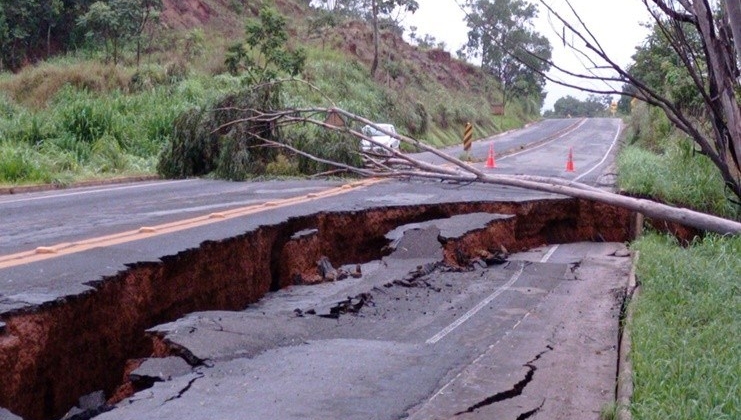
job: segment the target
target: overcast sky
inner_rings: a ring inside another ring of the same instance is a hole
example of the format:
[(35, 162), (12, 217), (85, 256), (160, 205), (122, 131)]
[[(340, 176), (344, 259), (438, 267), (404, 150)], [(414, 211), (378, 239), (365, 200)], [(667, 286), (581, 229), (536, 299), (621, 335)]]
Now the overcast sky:
[[(571, 4), (611, 58), (623, 66), (629, 64), (637, 46), (644, 40), (648, 33), (640, 24), (650, 19), (641, 0), (571, 0)], [(467, 41), (467, 30), (464, 13), (457, 4), (457, 0), (418, 0), (420, 7), (415, 14), (406, 18), (405, 22), (406, 26), (416, 26), (419, 38), (428, 33), (446, 44), (446, 49), (453, 54)], [(553, 30), (554, 25), (560, 33), (562, 25), (556, 23), (555, 17), (549, 17), (547, 11), (534, 0), (531, 3), (538, 5), (540, 12), (535, 25), (536, 31), (549, 38), (553, 47), (553, 57), (557, 63), (571, 70), (583, 72), (584, 66), (574, 53), (568, 47), (564, 47), (559, 37)], [(564, 87), (549, 82), (546, 86), (547, 95), (543, 109), (552, 109), (552, 105), (558, 98), (569, 95), (583, 99), (589, 94)], [(569, 14), (569, 20), (573, 21), (564, 0), (546, 0), (558, 13), (564, 15)]]

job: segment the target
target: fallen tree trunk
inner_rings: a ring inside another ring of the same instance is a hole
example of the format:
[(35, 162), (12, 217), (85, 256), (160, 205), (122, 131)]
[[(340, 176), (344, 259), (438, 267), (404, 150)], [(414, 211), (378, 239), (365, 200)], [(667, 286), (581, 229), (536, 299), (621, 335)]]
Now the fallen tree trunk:
[[(383, 156), (367, 154), (371, 168), (359, 168), (323, 159), (293, 147), (289, 143), (266, 139), (262, 139), (266, 144), (287, 149), (308, 158), (368, 177), (399, 178), (415, 177), (462, 182), (476, 182), (488, 184), (510, 186), (590, 200), (628, 209), (642, 214), (650, 218), (672, 222), (704, 231), (736, 235), (741, 234), (741, 223), (736, 221), (684, 208), (680, 208), (650, 200), (631, 197), (603, 190), (581, 183), (555, 178), (520, 175), (498, 175), (488, 174), (469, 164), (409, 137), (385, 131), (370, 120), (336, 107), (330, 108), (318, 108), (296, 109), (266, 113), (229, 123), (236, 124), (259, 118), (278, 124), (292, 124), (309, 123), (331, 130), (340, 131), (370, 142), (385, 150), (387, 154)], [(427, 163), (376, 142), (371, 138), (347, 127), (337, 127), (312, 117), (317, 115), (336, 113), (350, 120), (373, 126), (380, 131), (424, 151), (430, 152), (454, 166), (453, 168)]]

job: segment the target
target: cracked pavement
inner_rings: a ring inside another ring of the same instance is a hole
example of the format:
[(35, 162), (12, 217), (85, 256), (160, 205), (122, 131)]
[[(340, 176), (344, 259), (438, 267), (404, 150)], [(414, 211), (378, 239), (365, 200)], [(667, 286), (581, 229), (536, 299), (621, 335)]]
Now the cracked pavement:
[[(202, 311), (149, 330), (182, 351), (181, 356), (194, 366), (192, 372), (163, 381), (119, 403), (115, 409), (97, 417), (102, 420), (152, 418), (164, 419), (263, 418), (300, 419), (389, 419), (407, 416), (413, 419), (593, 419), (614, 396), (620, 302), (614, 291), (623, 287), (631, 263), (621, 243), (583, 243), (543, 247), (511, 256), (509, 263), (459, 272), (438, 268), (420, 277), (425, 280), (409, 287), (393, 282), (441, 258), (439, 246), (419, 246), (436, 240), (440, 230), (416, 225), (400, 236), (394, 255), (363, 266), (363, 278), (310, 286), (296, 286), (276, 292), (244, 311)], [(331, 318), (309, 315), (327, 313), (340, 301), (356, 302), (361, 293), (372, 299), (353, 313), (345, 312)], [(434, 333), (446, 325), (454, 325), (478, 306), (479, 311), (435, 342)], [(489, 293), (496, 297), (484, 305), (473, 305)]]

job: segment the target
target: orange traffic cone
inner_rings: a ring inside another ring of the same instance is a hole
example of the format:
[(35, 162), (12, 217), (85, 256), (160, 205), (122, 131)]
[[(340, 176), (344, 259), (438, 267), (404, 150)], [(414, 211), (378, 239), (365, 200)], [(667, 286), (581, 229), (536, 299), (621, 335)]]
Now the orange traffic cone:
[(495, 159), (495, 155), (493, 147), (493, 143), (491, 143), (486, 163), (486, 168), (495, 168), (496, 166)]
[(573, 148), (570, 148), (568, 156), (568, 158), (566, 166), (566, 171), (569, 172), (574, 172), (575, 168), (574, 169), (573, 154)]

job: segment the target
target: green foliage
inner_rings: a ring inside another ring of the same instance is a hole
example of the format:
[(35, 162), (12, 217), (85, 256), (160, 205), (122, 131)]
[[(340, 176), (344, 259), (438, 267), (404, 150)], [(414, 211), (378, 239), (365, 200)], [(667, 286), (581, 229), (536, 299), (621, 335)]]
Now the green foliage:
[(741, 316), (741, 304), (739, 284), (741, 273), (741, 237), (711, 235), (686, 247), (680, 247), (673, 238), (651, 234), (637, 241), (631, 247), (641, 252), (636, 274), (641, 279), (641, 293), (635, 307), (634, 321), (631, 326), (633, 340), (631, 358), (633, 366), (634, 391), (631, 403), (632, 417), (643, 419), (735, 419), (741, 411), (741, 394), (738, 390), (741, 365), (737, 360), (741, 352)]
[[(676, 51), (667, 38), (666, 26), (653, 25), (652, 31), (642, 45), (636, 48), (636, 52), (633, 57), (634, 62), (628, 70), (636, 78), (647, 86), (668, 98), (680, 109), (689, 110), (700, 105), (702, 101), (701, 95), (692, 79), (685, 63), (680, 58)], [(702, 51), (701, 44), (697, 30), (689, 24), (677, 23), (677, 28), (681, 28), (683, 41), (687, 44), (683, 47), (686, 51)], [(707, 74), (706, 64), (704, 60), (696, 59), (691, 64), (696, 74)], [(633, 86), (623, 86), (624, 91), (633, 91)], [(624, 103), (623, 110), (627, 110)], [(672, 31), (677, 29), (672, 27)]]
[(105, 1), (97, 1), (90, 5), (86, 12), (78, 17), (77, 25), (87, 31), (86, 36), (92, 40), (101, 39), (106, 48), (106, 58), (112, 56), (114, 63), (118, 62), (120, 45), (128, 39), (137, 39), (137, 57), (139, 52), (142, 33), (150, 20), (157, 17), (159, 12), (163, 7), (162, 0), (109, 0)]
[(274, 161), (268, 164), (265, 171), (266, 175), (284, 177), (296, 176), (300, 175), (298, 163), (295, 159), (293, 161), (283, 153), (279, 153)]
[(600, 97), (594, 95), (590, 95), (583, 101), (569, 95), (568, 96), (559, 98), (553, 105), (553, 111), (544, 113), (545, 118), (584, 117), (593, 117), (604, 116), (607, 112), (607, 110), (613, 99), (608, 95)]
[(276, 152), (275, 148), (265, 147), (262, 139), (278, 139), (278, 131), (271, 123), (256, 120), (246, 121), (262, 110), (278, 109), (278, 95), (273, 92), (276, 87), (269, 85), (259, 85), (221, 98), (217, 103), (209, 106), (209, 110), (189, 109), (176, 118), (170, 144), (162, 154), (158, 168), (159, 173), (168, 177), (183, 177), (204, 175), (214, 172), (220, 177), (236, 180), (244, 179), (253, 174), (262, 173), (266, 165), (275, 159)]
[(29, 182), (50, 182), (51, 176), (42, 163), (39, 155), (32, 149), (27, 146), (21, 145), (13, 146), (4, 142), (0, 142), (0, 183), (15, 183), (20, 181)]
[(186, 34), (183, 40), (183, 48), (184, 58), (189, 59), (193, 59), (201, 55), (205, 52), (205, 34), (202, 28), (194, 28)]
[[(46, 169), (60, 176), (95, 176), (99, 174), (153, 172), (157, 157), (172, 134), (174, 118), (185, 109), (231, 89), (238, 84), (228, 80), (207, 78), (191, 80), (173, 85), (155, 86), (132, 95), (114, 91), (103, 94), (78, 89), (69, 86), (57, 92), (51, 100), (49, 109), (30, 111), (13, 106), (7, 118), (0, 115), (0, 136), (8, 143), (14, 145), (23, 144), (33, 148), (42, 158)], [(22, 172), (22, 176), (31, 177), (32, 172)], [(18, 183), (32, 181), (19, 179)]]
[(115, 137), (119, 135), (113, 111), (110, 107), (100, 106), (101, 104), (90, 101), (79, 101), (73, 103), (66, 108), (61, 110), (61, 128), (72, 135), (77, 141), (91, 143), (105, 135), (109, 135)]
[[(359, 151), (359, 141), (351, 135), (339, 132), (330, 132), (313, 127), (310, 127), (298, 133), (295, 133), (292, 142), (293, 146), (308, 153), (313, 154), (320, 158), (359, 167), (362, 163)], [(315, 174), (337, 169), (330, 165), (317, 162), (303, 156), (298, 156), (298, 168), (301, 173), (306, 174)]]
[[(205, 112), (198, 108), (192, 108), (185, 111), (174, 120), (173, 136), (169, 146), (164, 149), (157, 166), (158, 173), (169, 178), (178, 178), (209, 173), (214, 169), (214, 163), (218, 150), (207, 146), (211, 136), (210, 130), (201, 123), (207, 116)], [(216, 142), (211, 144), (215, 146)]]
[(724, 184), (718, 170), (707, 157), (693, 151), (691, 142), (687, 139), (674, 138), (666, 147), (665, 151), (657, 154), (634, 145), (625, 147), (618, 157), (618, 184), (622, 190), (638, 195), (651, 197), (680, 206), (684, 206), (730, 218), (738, 218), (741, 214), (741, 210), (738, 205), (733, 204), (724, 193)]
[(466, 48), (470, 54), (481, 59), (482, 67), (486, 73), (490, 74), (498, 80), (504, 92), (505, 99), (524, 96), (539, 96), (544, 99), (543, 90), (546, 81), (543, 76), (550, 68), (548, 62), (551, 58), (552, 48), (548, 39), (532, 29), (532, 22), (537, 16), (537, 7), (523, 0), (466, 0), (469, 11), (465, 17), (469, 28), (468, 41)]
[(245, 26), (246, 37), (245, 42), (232, 45), (229, 49), (225, 63), (230, 72), (235, 75), (245, 71), (245, 80), (248, 85), (258, 85), (276, 79), (280, 74), (285, 73), (293, 77), (298, 75), (303, 69), (307, 55), (301, 47), (292, 51), (287, 48), (288, 37), (285, 18), (272, 8), (264, 8), (260, 11), (259, 19), (250, 19)]

